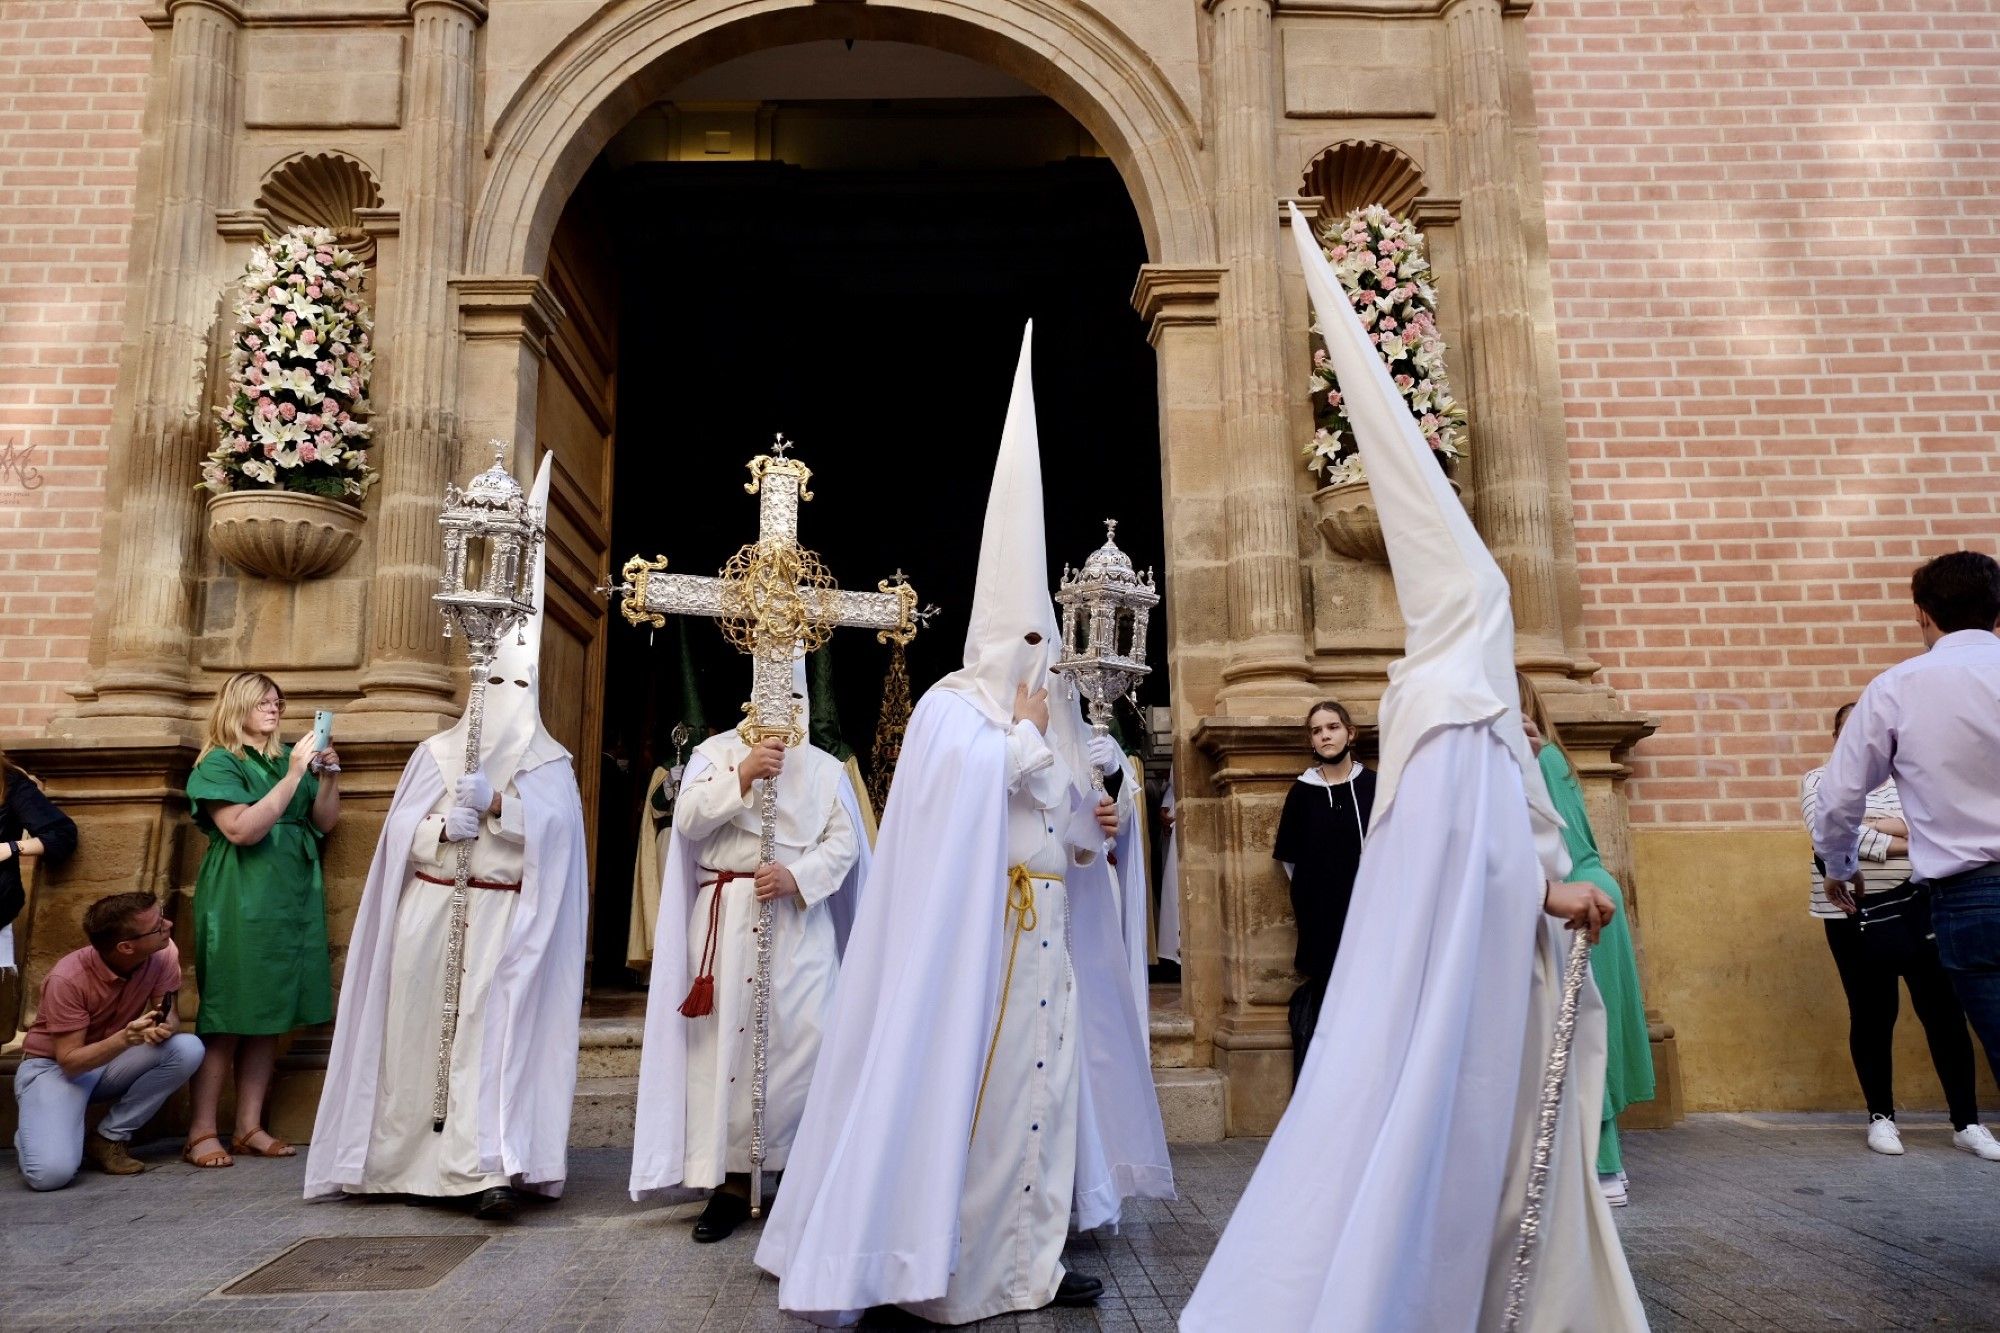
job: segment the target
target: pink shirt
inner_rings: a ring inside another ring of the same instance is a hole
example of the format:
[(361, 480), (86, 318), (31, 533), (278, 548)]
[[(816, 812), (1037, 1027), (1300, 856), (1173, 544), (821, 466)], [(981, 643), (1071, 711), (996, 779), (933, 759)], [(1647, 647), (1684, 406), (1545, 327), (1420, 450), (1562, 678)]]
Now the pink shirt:
[(86, 1044), (103, 1040), (139, 1017), (157, 999), (182, 985), (177, 949), (172, 943), (152, 955), (130, 976), (120, 976), (107, 965), (94, 947), (86, 946), (63, 957), (51, 970), (43, 984), (37, 1017), (24, 1038), (23, 1053), (28, 1058), (55, 1059), (55, 1037), (81, 1031)]
[(1909, 829), (1909, 857), (1916, 879), (1931, 881), (2000, 861), (2000, 638), (1986, 630), (1963, 630), (1941, 636), (1928, 652), (1892, 666), (1870, 683), (1847, 720), (1820, 783), (1818, 808), (1811, 827), (1815, 849), (1830, 876), (1847, 879), (1855, 873), (1860, 824), (1868, 794), (1893, 777)]

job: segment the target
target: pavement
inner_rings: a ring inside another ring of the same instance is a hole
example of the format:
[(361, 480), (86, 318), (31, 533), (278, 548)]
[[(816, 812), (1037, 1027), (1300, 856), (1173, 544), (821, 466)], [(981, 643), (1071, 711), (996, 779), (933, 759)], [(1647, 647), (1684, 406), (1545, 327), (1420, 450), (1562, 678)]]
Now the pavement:
[[(516, 1223), (491, 1228), (449, 1209), (374, 1200), (301, 1202), (302, 1161), (241, 1160), (227, 1171), (195, 1171), (164, 1143), (141, 1153), (156, 1169), (122, 1180), (86, 1171), (68, 1190), (37, 1196), (20, 1185), (10, 1153), (0, 1153), (0, 1329), (128, 1329), (186, 1325), (218, 1329), (624, 1329), (694, 1333), (808, 1329), (776, 1308), (776, 1284), (753, 1266), (754, 1225), (717, 1245), (695, 1246), (687, 1235), (697, 1205), (635, 1206), (624, 1196), (625, 1150), (575, 1150), (568, 1192), (557, 1205), (525, 1207)], [(2000, 1167), (1951, 1148), (1949, 1126), (1937, 1117), (1905, 1117), (1906, 1156), (1888, 1159), (1865, 1151), (1858, 1117), (1704, 1114), (1673, 1129), (1625, 1136), (1634, 1203), (1616, 1215), (1654, 1330), (2000, 1329)], [(1134, 1206), (1120, 1235), (1073, 1239), (1068, 1262), (1107, 1283), (1096, 1309), (1052, 1310), (988, 1321), (981, 1329), (1170, 1331), (1262, 1149), (1261, 1139), (1174, 1148), (1180, 1199)], [(306, 1238), (478, 1234), (490, 1238), (437, 1284), (420, 1291), (229, 1297), (218, 1291)]]

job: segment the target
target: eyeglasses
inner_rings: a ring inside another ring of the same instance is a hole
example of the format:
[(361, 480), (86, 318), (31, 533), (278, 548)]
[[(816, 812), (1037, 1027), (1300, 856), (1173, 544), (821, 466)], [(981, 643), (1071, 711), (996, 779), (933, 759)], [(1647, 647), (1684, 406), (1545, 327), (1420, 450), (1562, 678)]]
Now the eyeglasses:
[(127, 938), (134, 940), (144, 940), (163, 935), (170, 934), (174, 924), (170, 919), (162, 917), (155, 927)]

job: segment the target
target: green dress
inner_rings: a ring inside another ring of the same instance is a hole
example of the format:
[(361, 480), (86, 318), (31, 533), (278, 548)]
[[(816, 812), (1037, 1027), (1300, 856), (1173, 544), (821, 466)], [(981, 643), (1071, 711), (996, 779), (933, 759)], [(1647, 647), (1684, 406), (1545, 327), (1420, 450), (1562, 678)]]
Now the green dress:
[(196, 1031), (201, 1034), (274, 1035), (330, 1021), (334, 1014), (329, 947), (319, 843), (323, 835), (311, 823), (310, 810), (319, 788), (315, 775), (303, 774), (288, 808), (260, 842), (243, 847), (231, 843), (214, 824), (202, 803), (253, 804), (273, 789), (286, 773), (290, 748), (275, 758), (246, 750), (242, 758), (217, 748), (198, 761), (185, 786), (198, 824), (210, 841), (197, 876), (194, 898), (194, 950), (200, 999)]
[(1653, 1099), (1655, 1079), (1635, 953), (1621, 889), (1603, 863), (1592, 832), (1580, 787), (1565, 755), (1556, 744), (1544, 745), (1538, 759), (1555, 808), (1565, 822), (1564, 840), (1572, 860), (1571, 879), (1593, 883), (1613, 899), (1619, 909), (1591, 952), (1591, 969), (1607, 1010), (1608, 1052), (1598, 1170), (1607, 1174), (1623, 1169), (1614, 1116), (1633, 1103)]

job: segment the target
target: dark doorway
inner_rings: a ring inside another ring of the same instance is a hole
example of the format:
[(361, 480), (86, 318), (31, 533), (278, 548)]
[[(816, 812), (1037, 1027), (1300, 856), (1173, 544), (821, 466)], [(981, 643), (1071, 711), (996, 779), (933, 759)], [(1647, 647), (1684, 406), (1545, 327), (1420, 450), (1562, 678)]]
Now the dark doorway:
[[(653, 162), (628, 165), (603, 182), (614, 219), (620, 284), (618, 444), (613, 507), (613, 570), (630, 554), (665, 554), (676, 571), (711, 573), (755, 534), (756, 500), (744, 492), (745, 462), (783, 432), (815, 474), (799, 533), (844, 587), (867, 589), (899, 567), (941, 613), (908, 651), (913, 696), (960, 662), (984, 505), (1024, 322), (1035, 320), (1035, 371), (1053, 582), (1064, 561), (1078, 562), (1102, 541), (1102, 518), (1120, 519), (1118, 540), (1140, 566), (1164, 566), (1154, 358), (1128, 297), (1147, 253), (1131, 202), (1111, 162), (1079, 157), (1024, 170), (817, 171), (778, 163)], [(649, 634), (614, 619), (609, 647), (595, 952), (599, 986), (622, 981), (630, 871), (643, 792), (654, 765), (672, 762), (668, 736), (692, 687), (710, 728), (733, 726), (748, 688), (748, 664), (705, 622)], [(863, 631), (837, 631), (831, 650), (841, 733), (867, 766), (889, 651)], [(1155, 619), (1145, 703), (1166, 702), (1163, 617)]]

